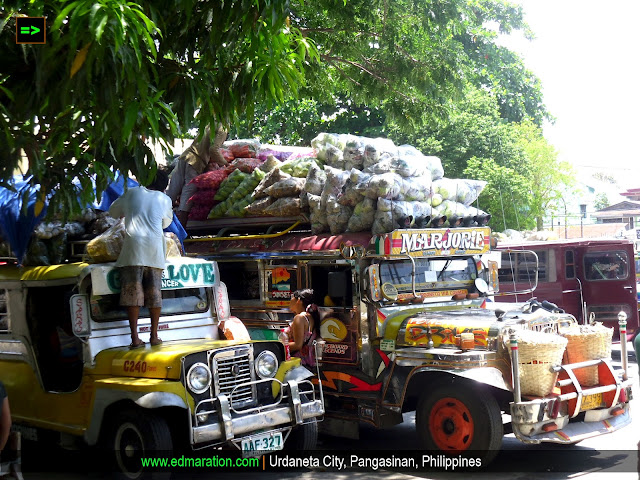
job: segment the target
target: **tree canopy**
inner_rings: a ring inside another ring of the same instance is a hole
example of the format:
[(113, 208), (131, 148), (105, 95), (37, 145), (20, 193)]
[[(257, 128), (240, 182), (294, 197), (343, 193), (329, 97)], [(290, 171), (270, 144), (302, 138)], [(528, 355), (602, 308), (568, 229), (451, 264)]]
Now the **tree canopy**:
[[(9, 180), (23, 150), (28, 158), (28, 171), (52, 198), (53, 211), (70, 209), (91, 200), (90, 175), (96, 178), (98, 195), (115, 169), (132, 172), (144, 185), (154, 176), (156, 164), (144, 140), (153, 139), (169, 142), (195, 124), (200, 128), (215, 122), (238, 125), (240, 121), (263, 123), (265, 110), (285, 113), (287, 103), (297, 102), (310, 120), (291, 124), (291, 143), (307, 141), (318, 115), (313, 102), (328, 106), (318, 117), (351, 126), (357, 119), (361, 133), (377, 132), (415, 138), (425, 125), (442, 126), (456, 108), (469, 84), (484, 90), (494, 98), (501, 118), (513, 121), (528, 119), (537, 125), (550, 116), (543, 105), (539, 80), (523, 66), (519, 58), (497, 43), (498, 32), (528, 31), (520, 7), (501, 0), (315, 0), (257, 0), (207, 1), (191, 0), (132, 2), (120, 0), (4, 1), (0, 7), (0, 142), (9, 146), (0, 151), (0, 181)], [(47, 45), (15, 45), (15, 15), (47, 16)], [(74, 177), (80, 178), (80, 189), (71, 182)], [(280, 123), (292, 121), (283, 115)]]

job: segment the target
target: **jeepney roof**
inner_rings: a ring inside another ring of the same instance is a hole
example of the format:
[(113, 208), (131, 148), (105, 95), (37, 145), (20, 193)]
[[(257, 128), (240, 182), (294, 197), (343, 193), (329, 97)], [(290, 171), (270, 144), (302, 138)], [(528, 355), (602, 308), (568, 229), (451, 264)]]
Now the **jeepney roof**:
[[(102, 273), (107, 272), (115, 267), (115, 262), (90, 264), (85, 262), (77, 262), (73, 263), (45, 266), (34, 266), (0, 265), (0, 281), (30, 281), (28, 282), (71, 280), (76, 281), (90, 274), (94, 271)], [(216, 263), (207, 260), (184, 257), (172, 257), (167, 259), (167, 265), (173, 265), (178, 268), (184, 265), (210, 263)], [(215, 278), (215, 282), (219, 282), (217, 271), (214, 266)]]
[(82, 262), (63, 264), (58, 265), (42, 266), (24, 267), (13, 265), (0, 265), (0, 281), (44, 281), (68, 279), (80, 277), (85, 269), (92, 265)]

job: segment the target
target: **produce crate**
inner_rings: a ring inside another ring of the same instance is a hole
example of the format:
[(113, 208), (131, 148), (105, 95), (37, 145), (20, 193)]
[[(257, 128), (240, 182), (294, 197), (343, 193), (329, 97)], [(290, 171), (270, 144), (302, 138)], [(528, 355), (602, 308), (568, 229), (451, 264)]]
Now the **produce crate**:
[[(613, 328), (604, 327), (600, 322), (593, 325), (583, 325), (577, 326), (562, 333), (562, 335), (568, 340), (567, 351), (567, 363), (576, 363), (584, 361), (605, 358), (610, 358), (613, 332)], [(584, 367), (573, 371), (582, 386), (593, 386), (599, 384), (598, 371), (598, 366)]]
[(538, 396), (546, 396), (552, 392), (559, 374), (552, 371), (552, 367), (561, 365), (568, 339), (556, 334), (526, 330), (521, 330), (517, 332), (518, 342), (518, 363), (521, 393), (525, 395)]

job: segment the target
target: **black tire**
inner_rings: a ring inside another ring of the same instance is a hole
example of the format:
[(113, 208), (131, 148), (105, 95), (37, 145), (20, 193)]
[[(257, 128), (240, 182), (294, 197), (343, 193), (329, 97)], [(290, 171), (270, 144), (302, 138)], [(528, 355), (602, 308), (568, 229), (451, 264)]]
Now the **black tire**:
[(310, 423), (303, 424), (293, 428), (286, 442), (285, 447), (286, 449), (291, 450), (304, 451), (315, 450), (317, 445), (318, 431), (317, 420), (313, 419)]
[(488, 465), (500, 450), (504, 433), (500, 409), (494, 397), (467, 382), (458, 382), (436, 388), (433, 392), (425, 393), (420, 400), (416, 412), (416, 428), (422, 447), (431, 452), (456, 455), (467, 452), (473, 456), (481, 458), (483, 466)]
[(144, 479), (167, 479), (171, 476), (169, 471), (153, 471), (143, 470), (141, 464), (141, 458), (157, 455), (164, 456), (170, 455), (173, 450), (173, 444), (170, 429), (165, 419), (150, 412), (141, 409), (139, 410), (126, 410), (119, 413), (110, 419), (111, 429), (107, 439), (106, 447), (112, 454), (112, 463), (116, 478), (135, 480)]
[[(288, 450), (304, 451), (315, 450), (317, 445), (318, 431), (317, 419), (314, 419), (308, 423), (307, 423), (294, 427), (289, 435), (285, 444), (285, 448)], [(308, 400), (304, 393), (301, 397), (302, 402), (307, 402)]]

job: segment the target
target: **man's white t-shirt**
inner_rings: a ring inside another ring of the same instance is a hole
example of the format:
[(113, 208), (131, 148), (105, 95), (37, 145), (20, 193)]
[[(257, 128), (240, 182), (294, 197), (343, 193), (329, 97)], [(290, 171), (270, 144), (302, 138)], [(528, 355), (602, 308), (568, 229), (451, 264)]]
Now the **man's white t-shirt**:
[(165, 269), (165, 244), (163, 229), (169, 226), (173, 220), (172, 204), (170, 198), (162, 192), (151, 190), (140, 186), (129, 189), (110, 206), (109, 214), (115, 218), (125, 217), (125, 232), (122, 250), (116, 262), (116, 266), (144, 266)]

